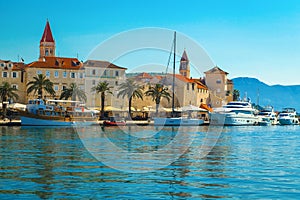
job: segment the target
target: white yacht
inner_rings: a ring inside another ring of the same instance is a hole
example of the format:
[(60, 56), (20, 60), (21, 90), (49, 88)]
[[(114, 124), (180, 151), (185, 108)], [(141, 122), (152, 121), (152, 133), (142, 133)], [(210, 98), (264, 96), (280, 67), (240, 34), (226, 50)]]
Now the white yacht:
[(238, 126), (249, 125), (256, 125), (258, 122), (258, 118), (255, 114), (256, 110), (252, 108), (252, 106), (250, 102), (238, 101), (232, 101), (225, 105), (220, 108), (217, 108), (211, 113), (210, 118), (210, 123), (213, 125)]
[(282, 125), (294, 125), (299, 124), (299, 120), (296, 115), (296, 110), (293, 108), (284, 108), (282, 112), (279, 114), (278, 119), (279, 123)]
[(258, 125), (264, 126), (273, 125), (277, 125), (278, 123), (278, 121), (276, 115), (272, 106), (268, 106), (266, 107), (258, 113)]

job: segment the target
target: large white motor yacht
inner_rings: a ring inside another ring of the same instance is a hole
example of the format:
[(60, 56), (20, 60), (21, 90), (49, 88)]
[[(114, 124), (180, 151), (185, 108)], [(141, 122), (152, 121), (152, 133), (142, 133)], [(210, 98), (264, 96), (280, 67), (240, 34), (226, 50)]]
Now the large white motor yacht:
[(238, 126), (245, 125), (256, 125), (258, 122), (258, 118), (255, 114), (256, 110), (252, 108), (252, 106), (250, 102), (238, 101), (232, 101), (225, 105), (220, 108), (217, 108), (211, 113), (210, 118), (210, 123), (213, 125)]
[(258, 124), (263, 126), (274, 125), (278, 124), (278, 122), (276, 114), (274, 111), (273, 107), (272, 106), (268, 106), (266, 107), (258, 113)]
[(296, 110), (293, 108), (284, 108), (282, 112), (280, 113), (278, 117), (278, 122), (279, 120), (280, 125), (294, 125), (299, 124), (299, 120), (296, 115)]

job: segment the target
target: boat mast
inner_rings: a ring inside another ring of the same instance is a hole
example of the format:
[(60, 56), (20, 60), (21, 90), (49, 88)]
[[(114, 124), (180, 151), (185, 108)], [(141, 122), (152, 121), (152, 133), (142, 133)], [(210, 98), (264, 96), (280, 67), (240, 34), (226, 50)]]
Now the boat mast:
[(173, 66), (173, 74), (172, 89), (172, 117), (174, 117), (174, 112), (175, 114), (174, 110), (175, 104), (174, 98), (175, 94), (174, 88), (175, 90), (175, 69), (176, 53), (176, 30), (174, 33), (174, 50), (173, 55), (174, 53), (173, 57), (174, 55)]

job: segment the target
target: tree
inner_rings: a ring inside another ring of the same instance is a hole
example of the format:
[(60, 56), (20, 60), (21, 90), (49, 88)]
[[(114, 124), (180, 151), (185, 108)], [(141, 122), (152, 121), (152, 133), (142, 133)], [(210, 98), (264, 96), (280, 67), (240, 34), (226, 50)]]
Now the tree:
[(17, 90), (16, 88), (12, 87), (11, 86), (8, 82), (4, 82), (0, 87), (0, 95), (2, 102), (2, 111), (3, 109), (2, 117), (4, 118), (6, 117), (7, 103), (5, 103), (9, 100), (7, 99), (14, 99), (14, 100), (18, 99), (18, 96), (16, 92)]
[(51, 95), (55, 95), (55, 92), (53, 88), (53, 83), (42, 74), (38, 74), (37, 76), (33, 77), (34, 80), (27, 83), (27, 94), (34, 92), (35, 95), (37, 91), (38, 93), (38, 98), (42, 98), (43, 96), (43, 91), (45, 91)]
[(62, 92), (60, 96), (60, 99), (64, 99), (66, 100), (70, 98), (71, 98), (72, 101), (76, 101), (77, 99), (81, 101), (86, 101), (87, 98), (85, 92), (78, 87), (76, 83), (72, 83), (68, 86), (70, 87), (65, 88)]
[(153, 86), (150, 86), (149, 90), (145, 92), (146, 97), (147, 96), (151, 96), (153, 101), (155, 101), (156, 105), (156, 116), (158, 115), (158, 111), (160, 103), (162, 98), (166, 98), (168, 101), (169, 103), (171, 96), (169, 92), (168, 93), (168, 88), (160, 84), (156, 84), (153, 88)]
[(131, 79), (127, 79), (126, 82), (122, 83), (119, 88), (119, 91), (117, 97), (121, 96), (124, 97), (126, 96), (129, 100), (128, 116), (131, 117), (131, 111), (132, 99), (134, 98), (138, 98), (143, 99), (143, 96), (142, 87), (137, 84)]
[(105, 99), (106, 93), (108, 93), (112, 94), (113, 93), (109, 90), (114, 87), (109, 86), (109, 82), (108, 84), (105, 80), (104, 82), (99, 82), (96, 86), (91, 89), (92, 93), (94, 90), (97, 94), (100, 93), (101, 95), (101, 105), (100, 118), (102, 118), (103, 120), (104, 115), (104, 111)]
[(239, 90), (235, 89), (233, 91), (233, 101), (237, 101), (239, 99), (240, 95), (240, 94)]

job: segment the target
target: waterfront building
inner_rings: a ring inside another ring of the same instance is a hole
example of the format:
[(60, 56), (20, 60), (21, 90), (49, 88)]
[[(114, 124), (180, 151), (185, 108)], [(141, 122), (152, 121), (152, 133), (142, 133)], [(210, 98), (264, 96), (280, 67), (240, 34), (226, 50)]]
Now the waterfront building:
[(1, 86), (4, 82), (7, 82), (13, 87), (17, 89), (18, 89), (18, 95), (19, 97), (17, 101), (20, 102), (24, 102), (26, 101), (25, 96), (26, 98), (26, 92), (25, 73), (25, 64), (22, 62), (13, 62), (9, 60), (0, 60), (0, 75), (1, 77), (0, 82)]
[[(55, 96), (51, 96), (50, 94), (44, 93), (43, 98), (55, 98), (59, 99), (60, 95), (64, 89), (68, 87), (72, 83), (76, 83), (78, 87), (84, 90), (84, 71), (83, 64), (76, 58), (56, 57), (44, 56), (42, 61), (37, 61), (30, 63), (26, 66), (26, 84), (34, 79), (32, 78), (35, 77), (39, 74), (45, 75), (53, 84), (53, 88), (55, 92)], [(36, 98), (37, 94), (32, 93), (27, 96), (29, 100), (30, 99)]]
[[(175, 107), (179, 108), (184, 106), (193, 105), (199, 107), (203, 104), (207, 104), (209, 98), (209, 94), (208, 87), (204, 84), (202, 79), (196, 79), (190, 77), (190, 69), (189, 60), (186, 52), (184, 49), (180, 62), (179, 74), (175, 74), (175, 82), (174, 93)], [(144, 85), (144, 92), (149, 89), (149, 85), (153, 85), (158, 83), (163, 85), (169, 88), (170, 95), (172, 95), (173, 74), (157, 75), (152, 76), (148, 73), (141, 73), (132, 78), (136, 81), (141, 85)], [(138, 110), (141, 110), (148, 106), (155, 108), (155, 104), (151, 97), (144, 97), (143, 101), (139, 99), (134, 99), (134, 104)], [(162, 99), (161, 106), (167, 108), (172, 108), (172, 102), (170, 99), (169, 103), (166, 99)]]
[(209, 89), (210, 91), (210, 97), (209, 104), (213, 107), (220, 107), (223, 105), (227, 104), (227, 102), (232, 101), (233, 83), (232, 81), (227, 78), (228, 73), (224, 71), (217, 66), (205, 72), (205, 83)]
[[(48, 19), (39, 45), (40, 53), (38, 61), (35, 61), (25, 66), (26, 75), (25, 78), (25, 85), (29, 82), (33, 80), (33, 77), (35, 77), (39, 74), (43, 74), (54, 84), (53, 88), (56, 94), (54, 96), (50, 96), (50, 94), (44, 93), (42, 98), (59, 98), (62, 91), (72, 83), (76, 83), (83, 91), (84, 89), (84, 71), (83, 64), (77, 58), (57, 57), (55, 54), (55, 42), (50, 26)], [(27, 95), (27, 99), (37, 98), (37, 94), (30, 93), (32, 94)]]
[(125, 109), (125, 107), (129, 104), (122, 98), (117, 97), (119, 85), (123, 83), (126, 77), (125, 72), (127, 68), (121, 67), (106, 61), (92, 60), (88, 60), (82, 64), (85, 71), (85, 82), (84, 86), (85, 92), (87, 96), (87, 100), (86, 105), (89, 107), (99, 107), (100, 109), (101, 101), (100, 94), (91, 91), (92, 88), (96, 86), (100, 82), (104, 82), (104, 81), (108, 82), (110, 87), (112, 87), (111, 92), (114, 94), (107, 94), (105, 101), (105, 106), (109, 106), (121, 109)]

